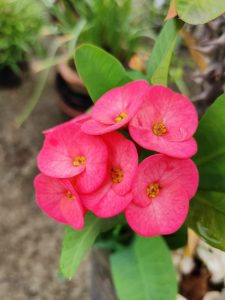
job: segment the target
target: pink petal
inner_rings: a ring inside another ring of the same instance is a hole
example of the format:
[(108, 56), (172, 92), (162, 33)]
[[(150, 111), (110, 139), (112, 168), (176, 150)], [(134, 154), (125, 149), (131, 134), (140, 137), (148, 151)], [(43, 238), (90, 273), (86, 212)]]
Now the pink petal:
[(51, 132), (55, 130), (55, 129), (62, 128), (65, 126), (75, 123), (77, 123), (82, 124), (83, 122), (88, 120), (89, 118), (90, 120), (90, 114), (88, 113), (84, 113), (86, 114), (82, 114), (68, 121), (61, 124), (55, 126), (51, 128), (47, 129), (42, 132), (45, 136), (46, 135)]
[(69, 225), (71, 225), (74, 229), (79, 230), (81, 230), (84, 226), (84, 211), (81, 204), (79, 200), (79, 197), (76, 193), (76, 199), (74, 200), (70, 199), (67, 197), (63, 197), (63, 198), (60, 204), (60, 208), (62, 212), (62, 213)]
[(166, 172), (162, 175), (161, 180), (161, 184), (166, 186), (170, 185), (176, 187), (180, 186), (186, 193), (189, 200), (193, 198), (197, 191), (199, 183), (199, 175), (198, 170), (194, 162), (190, 159), (178, 159), (168, 158), (164, 157), (164, 160), (167, 160), (167, 168), (168, 172)]
[(87, 209), (93, 211), (94, 207), (99, 203), (101, 203), (102, 198), (104, 198), (106, 194), (110, 191), (111, 187), (111, 183), (109, 179), (107, 179), (103, 185), (96, 191), (92, 193), (88, 194), (80, 194), (80, 197), (81, 201)]
[(132, 200), (133, 197), (131, 192), (121, 196), (115, 193), (113, 189), (111, 189), (105, 196), (102, 200), (102, 201), (98, 203), (99, 204), (95, 206), (92, 211), (99, 217), (102, 218), (107, 218), (115, 216), (119, 214), (125, 210), (128, 205)]
[[(138, 80), (129, 83), (121, 87), (114, 88), (103, 95), (95, 104), (92, 111), (92, 118), (95, 122), (88, 121), (83, 123), (82, 130), (87, 133), (96, 135), (97, 134), (101, 134), (113, 131), (125, 125), (132, 118), (139, 108), (143, 102), (147, 91), (148, 91), (148, 83), (143, 80)], [(119, 116), (122, 112), (127, 114), (126, 118), (122, 121), (118, 123), (115, 122), (115, 118)], [(108, 125), (106, 126), (102, 126), (100, 125)]]
[[(80, 137), (81, 146), (80, 147), (81, 151), (86, 158), (87, 156), (87, 161), (85, 171), (79, 175), (75, 177), (75, 182), (76, 190), (80, 193), (90, 193), (94, 191), (100, 187), (108, 174), (108, 150), (106, 145), (104, 141), (101, 137), (90, 136), (85, 140), (84, 136)], [(91, 146), (88, 146), (88, 142), (89, 144)]]
[(168, 140), (177, 142), (186, 140), (192, 137), (197, 128), (198, 122), (198, 117), (197, 112), (194, 106), (188, 98), (180, 94), (176, 93), (170, 89), (166, 87), (162, 86), (154, 86), (149, 88), (149, 92), (143, 105), (140, 109), (137, 114), (131, 122), (132, 126), (142, 129), (151, 130), (154, 124), (158, 122), (163, 122), (166, 127), (168, 132), (162, 136)]
[(132, 200), (132, 193), (128, 193), (122, 196), (120, 196), (114, 192), (112, 188), (110, 183), (109, 183), (105, 185), (100, 190), (92, 194), (86, 195), (81, 195), (81, 199), (85, 206), (99, 217), (101, 218), (105, 218), (112, 217), (122, 212)]
[(138, 164), (138, 154), (134, 143), (127, 139), (121, 134), (117, 132), (113, 132), (105, 135), (103, 137), (105, 141), (108, 146), (109, 154), (110, 168), (120, 168), (124, 175), (123, 179), (121, 183), (117, 183), (112, 185), (113, 190), (119, 195), (123, 195), (127, 193), (131, 190), (131, 186), (133, 182), (134, 177), (136, 173)]
[(81, 129), (84, 133), (94, 135), (99, 135), (114, 131), (120, 128), (125, 124), (127, 123), (127, 121), (126, 119), (123, 121), (122, 122), (111, 125), (107, 125), (98, 121), (91, 119), (84, 123), (81, 127)]
[(77, 191), (80, 193), (84, 194), (93, 192), (101, 186), (107, 175), (107, 162), (105, 162), (105, 164), (100, 163), (93, 166), (92, 164), (87, 164), (85, 171), (79, 175), (74, 178), (75, 186)]
[(179, 189), (177, 190), (173, 188), (168, 188), (161, 191), (159, 195), (151, 201), (148, 207), (143, 208), (131, 203), (125, 211), (126, 218), (129, 225), (134, 231), (140, 235), (145, 236), (149, 236), (164, 235), (173, 233), (179, 229), (185, 220), (188, 212), (189, 204), (185, 194)]
[(174, 142), (167, 139), (166, 137), (162, 136), (157, 136), (153, 134), (151, 130), (142, 129), (135, 127), (130, 122), (129, 127), (129, 131), (131, 136), (134, 140), (138, 144), (144, 148), (150, 150), (158, 152), (163, 153), (170, 156), (180, 158), (188, 158), (193, 156), (197, 151), (197, 145), (193, 137), (187, 140), (178, 142)]
[(134, 200), (133, 200), (135, 204), (143, 207), (148, 206), (150, 202), (155, 200), (150, 200), (146, 193), (147, 186), (152, 183), (158, 183), (161, 189), (165, 190), (172, 187), (177, 190), (180, 189), (186, 196), (188, 200), (192, 198), (196, 192), (198, 187), (199, 179), (197, 167), (195, 165), (190, 159), (181, 160), (181, 159), (172, 158), (162, 154), (157, 154), (149, 157), (143, 160), (140, 164), (138, 168), (137, 174), (134, 180), (133, 190)]
[(60, 204), (62, 197), (66, 192), (65, 186), (61, 180), (49, 177), (43, 174), (38, 174), (40, 175), (37, 175), (34, 181), (34, 185), (36, 190), (36, 201), (41, 210), (51, 218), (54, 219), (59, 222), (63, 223), (67, 223), (62, 213), (60, 208)]
[[(49, 176), (60, 178), (66, 178), (75, 176), (85, 171), (87, 164), (91, 169), (96, 169), (96, 174), (98, 171), (99, 164), (106, 165), (107, 155), (107, 148), (103, 141), (100, 137), (96, 137), (87, 135), (80, 130), (80, 126), (77, 124), (72, 124), (63, 128), (60, 128), (47, 135), (43, 147), (40, 152), (38, 158), (38, 166), (40, 170), (44, 173)], [(72, 163), (76, 156), (85, 156), (87, 161), (85, 165), (75, 167)]]

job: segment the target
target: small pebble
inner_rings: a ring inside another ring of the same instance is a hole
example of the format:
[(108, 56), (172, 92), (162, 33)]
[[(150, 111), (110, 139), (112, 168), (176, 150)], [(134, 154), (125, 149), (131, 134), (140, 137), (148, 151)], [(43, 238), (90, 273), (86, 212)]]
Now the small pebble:
[(209, 291), (211, 292), (207, 292), (203, 299), (204, 300), (218, 300), (222, 299), (220, 297), (220, 293), (217, 291)]

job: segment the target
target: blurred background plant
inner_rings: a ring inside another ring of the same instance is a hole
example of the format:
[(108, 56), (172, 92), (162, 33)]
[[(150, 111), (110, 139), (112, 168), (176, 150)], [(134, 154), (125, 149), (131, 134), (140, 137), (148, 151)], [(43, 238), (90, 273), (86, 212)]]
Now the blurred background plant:
[(203, 113), (207, 108), (214, 100), (218, 96), (225, 91), (225, 58), (225, 50), (224, 46), (225, 42), (225, 15), (223, 15), (218, 18), (202, 26), (198, 26), (197, 28), (192, 28), (193, 35), (198, 43), (197, 48), (204, 56), (206, 61), (206, 65), (204, 70), (193, 70), (193, 79), (195, 83), (199, 86), (199, 92), (195, 95), (194, 100), (201, 111)]
[[(86, 0), (82, 1), (76, 0), (58, 0), (50, 6), (50, 11), (57, 26), (59, 34), (69, 34), (73, 36), (74, 42), (70, 44), (70, 53), (73, 54), (74, 48), (74, 44), (89, 43), (99, 46), (118, 58), (123, 63), (127, 63), (132, 55), (137, 52), (140, 47), (146, 47), (145, 39), (151, 38), (154, 36), (152, 31), (147, 23), (145, 18), (140, 19), (140, 12), (144, 11), (135, 9), (137, 4), (132, 0), (119, 0), (115, 1), (107, 0)], [(74, 32), (79, 32), (79, 35), (74, 35)]]
[(28, 62), (31, 58), (32, 53), (38, 53), (40, 49), (39, 43), (36, 42), (39, 36), (39, 34), (44, 22), (42, 7), (38, 1), (20, 0), (0, 0), (0, 68), (1, 76), (6, 84), (9, 79), (7, 75), (5, 79), (5, 73), (14, 73), (19, 76), (24, 64)]
[[(50, 55), (45, 59), (35, 63), (34, 68), (35, 72), (39, 72), (57, 65), (56, 87), (61, 97), (59, 104), (62, 110), (68, 115), (72, 117), (85, 110), (91, 106), (92, 102), (85, 87), (77, 74), (73, 60), (73, 56), (75, 47), (83, 43), (90, 43), (99, 46), (118, 58), (123, 65), (127, 68), (136, 69), (140, 71), (145, 72), (147, 57), (155, 36), (154, 30), (152, 30), (149, 22), (150, 18), (145, 18), (146, 14), (147, 0), (145, 8), (136, 1), (132, 0), (118, 0), (114, 1), (106, 0), (86, 0), (82, 1), (74, 0), (58, 0), (54, 1), (46, 0), (42, 0), (47, 10), (50, 17), (50, 21), (48, 25), (48, 31), (52, 34), (53, 38), (51, 42), (56, 45), (54, 55)], [(21, 124), (26, 118), (22, 117), (19, 122)], [(29, 112), (22, 116), (28, 116)], [(163, 15), (161, 15), (161, 22), (163, 19)]]

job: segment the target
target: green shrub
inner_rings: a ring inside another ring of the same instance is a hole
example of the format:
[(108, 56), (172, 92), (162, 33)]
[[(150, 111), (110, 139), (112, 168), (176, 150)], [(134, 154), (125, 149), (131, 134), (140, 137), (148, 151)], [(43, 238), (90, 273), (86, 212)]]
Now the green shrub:
[(18, 71), (18, 64), (27, 60), (29, 55), (35, 47), (35, 42), (37, 39), (38, 34), (43, 23), (43, 17), (42, 8), (40, 5), (38, 0), (0, 0), (0, 69), (7, 66), (14, 70), (15, 72)]
[(58, 0), (52, 7), (51, 11), (58, 22), (58, 27), (61, 33), (72, 33), (76, 32), (76, 28), (81, 20), (85, 21), (85, 25), (79, 33), (77, 40), (77, 44), (86, 43), (92, 43), (106, 50), (118, 58), (122, 62), (126, 63), (129, 59), (143, 43), (146, 37), (152, 36), (148, 26), (141, 21), (137, 19), (137, 17), (133, 3), (133, 0), (75, 0)]

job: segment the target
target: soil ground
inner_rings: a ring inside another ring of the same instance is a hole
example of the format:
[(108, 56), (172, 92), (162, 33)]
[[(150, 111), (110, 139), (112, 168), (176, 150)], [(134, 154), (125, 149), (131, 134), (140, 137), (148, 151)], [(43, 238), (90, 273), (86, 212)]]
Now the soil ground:
[(57, 105), (59, 97), (54, 88), (54, 73), (49, 78), (46, 88), (36, 108), (26, 123), (19, 130), (15, 126), (15, 118), (22, 110), (32, 94), (35, 83), (32, 77), (25, 81), (21, 87), (14, 89), (0, 90), (0, 197), (0, 300), (7, 300), (84, 300), (88, 300), (89, 281), (88, 277), (90, 266), (89, 260), (83, 263), (75, 279), (69, 281), (60, 279), (58, 275), (58, 263), (62, 236), (64, 227), (44, 216), (35, 203), (34, 198), (33, 180), (38, 171), (36, 167), (36, 157), (43, 141), (42, 130), (55, 125), (65, 120)]

